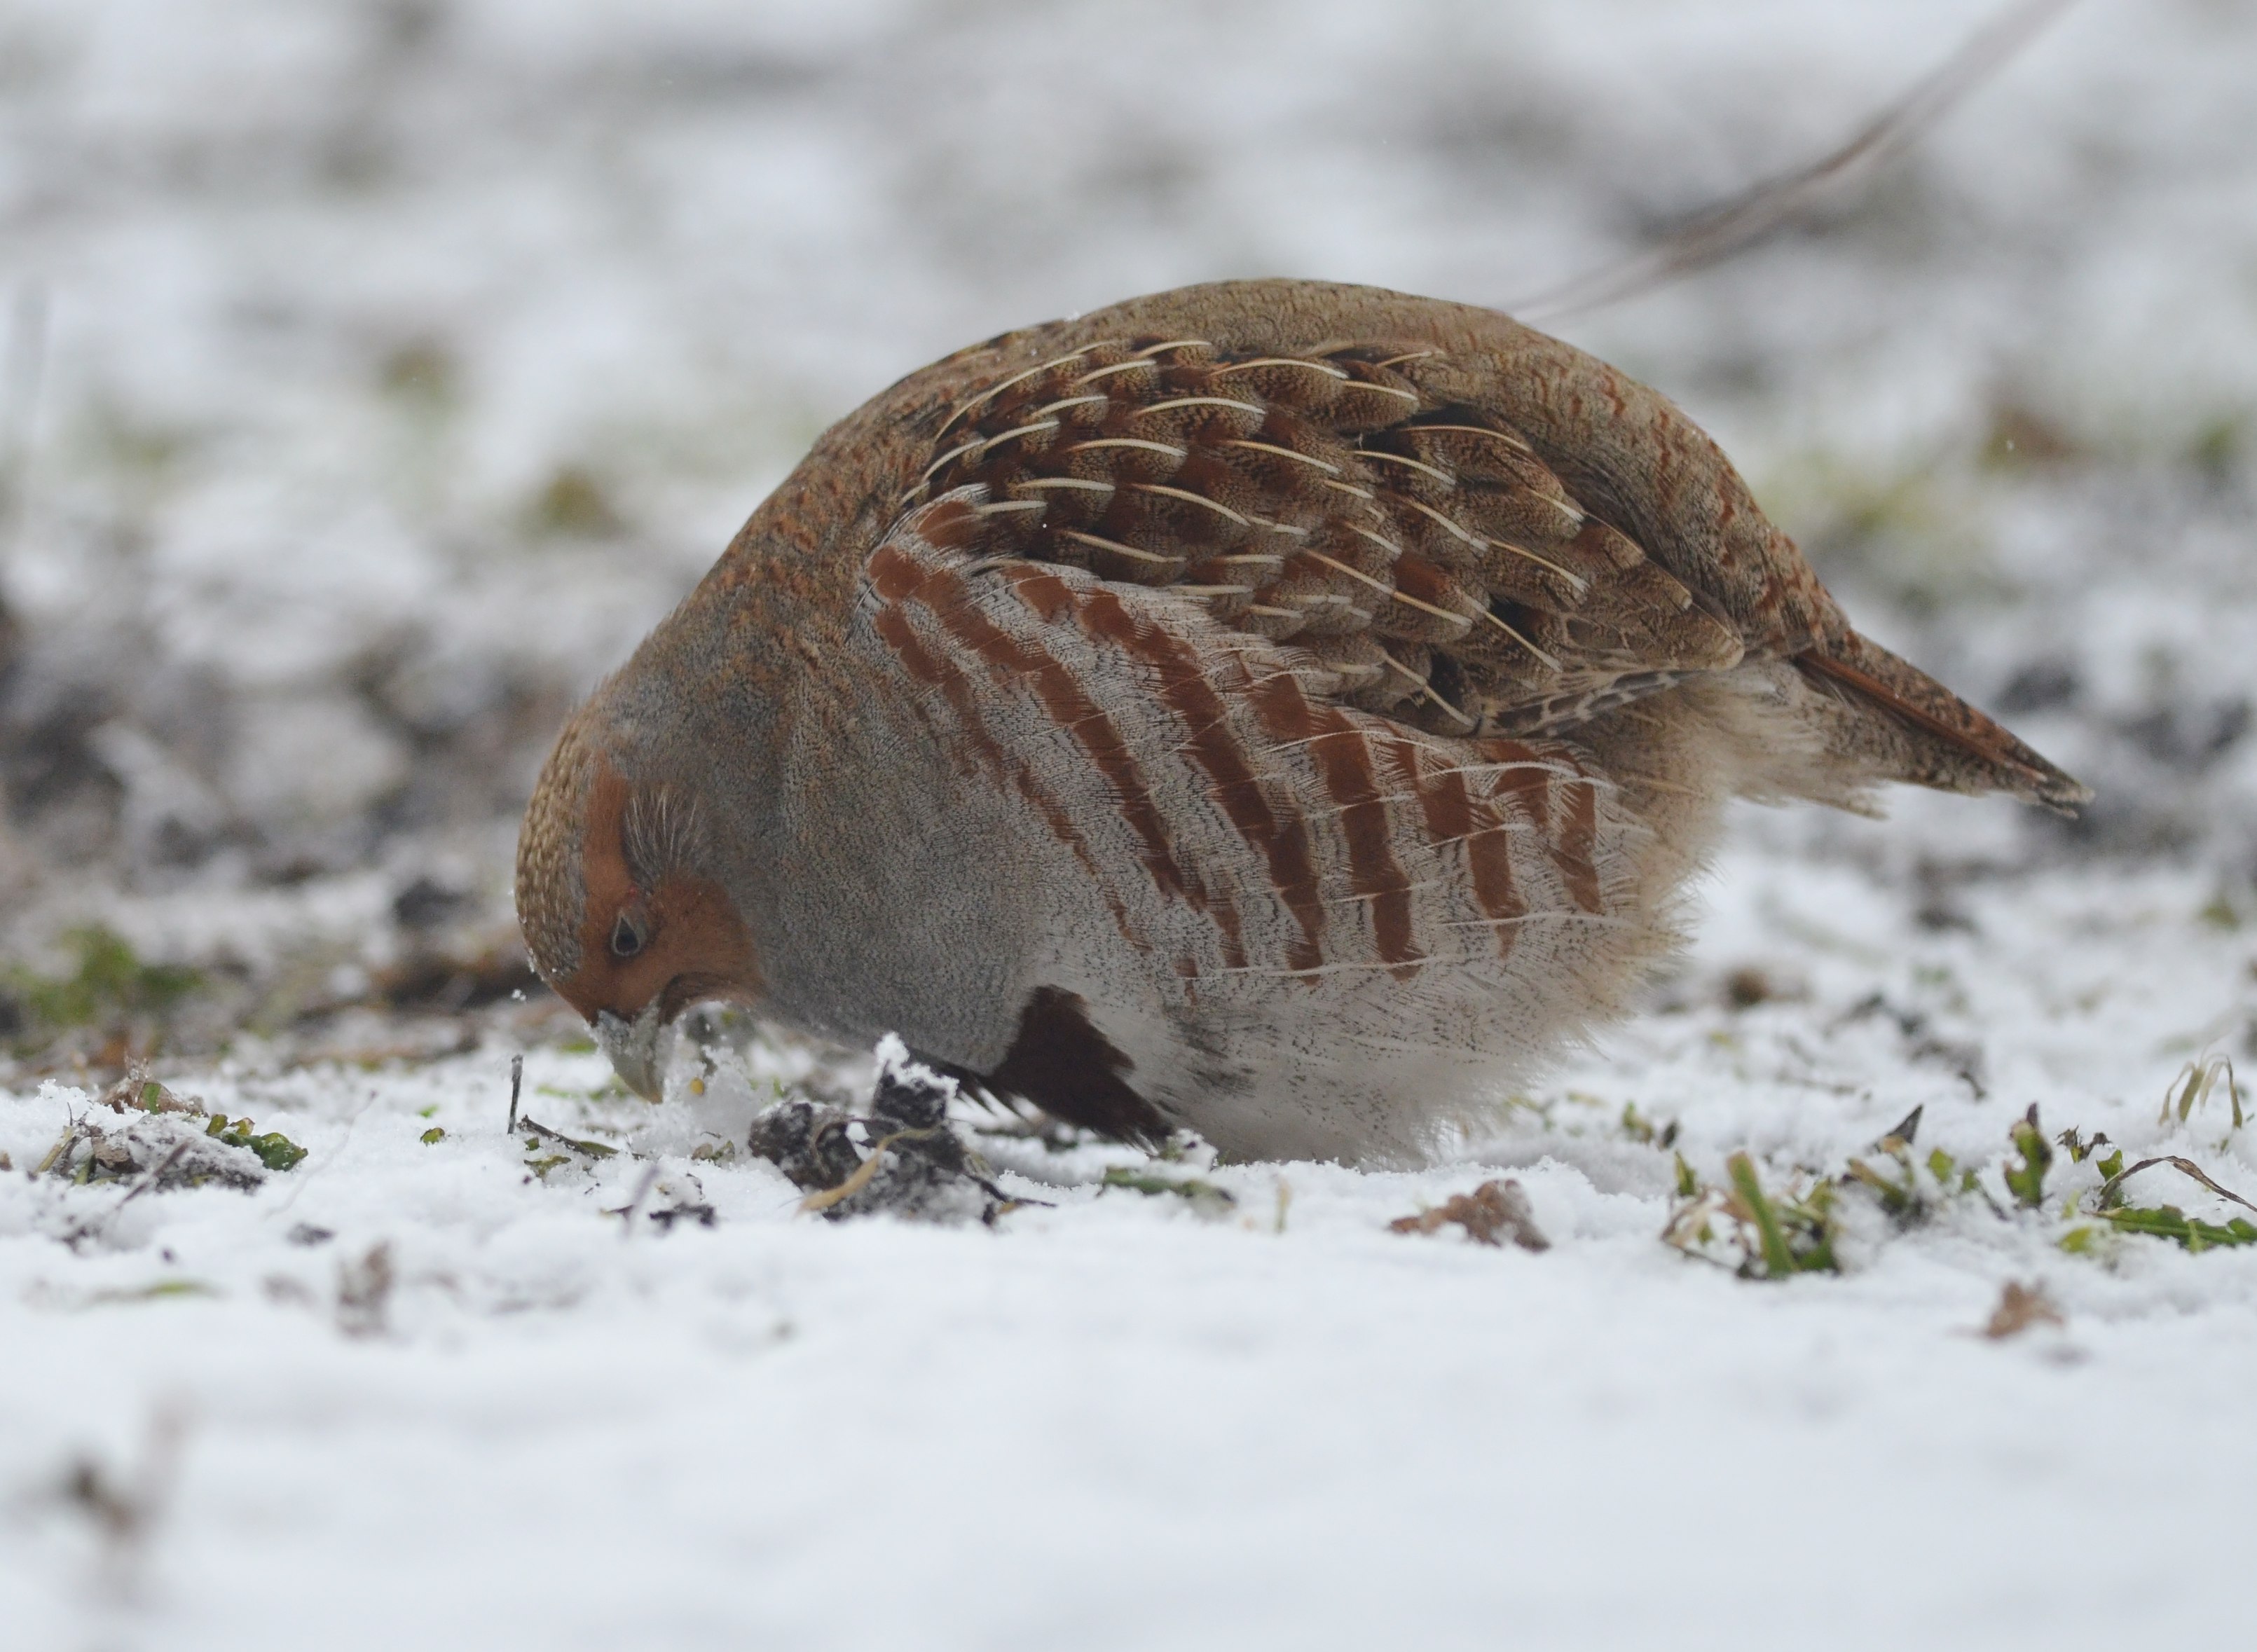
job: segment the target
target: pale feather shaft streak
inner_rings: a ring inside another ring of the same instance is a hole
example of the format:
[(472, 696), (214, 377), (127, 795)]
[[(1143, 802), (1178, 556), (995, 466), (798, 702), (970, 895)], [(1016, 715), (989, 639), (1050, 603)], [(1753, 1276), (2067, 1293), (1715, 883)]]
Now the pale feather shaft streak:
[(1312, 468), (1323, 473), (1328, 477), (1338, 477), (1341, 473), (1339, 467), (1323, 460), (1278, 445), (1249, 439), (1238, 438), (1227, 441), (1220, 445), (1260, 452)]
[(1140, 417), (1184, 407), (1200, 406), (1224, 407), (1253, 414), (1258, 417), (1266, 416), (1268, 410), (1260, 405), (1227, 398), (1210, 396), (1186, 396), (1153, 403), (1136, 409), (1134, 416)]
[(1067, 529), (1059, 531), (1064, 537), (1088, 546), (1117, 554), (1156, 566), (1173, 565), (1185, 561), (1181, 555), (1159, 554), (1125, 544), (1120, 541), (1079, 531)]
[(1475, 778), (1488, 778), (1533, 771), (1551, 776), (1557, 780), (1574, 783), (1599, 783), (1572, 767), (1535, 758), (1496, 761), (1455, 763), (1434, 771), (1439, 774), (1452, 774)]
[(1433, 690), (1427, 680), (1405, 666), (1390, 653), (1382, 649), (1381, 655), (1385, 663), (1414, 685), (1418, 695), (1463, 724), (1469, 732), (1480, 727), (1479, 719), (1469, 716)]
[(1503, 918), (1478, 917), (1440, 921), (1436, 927), (1442, 928), (1494, 928), (1553, 922), (1605, 928), (1624, 928), (1632, 927), (1632, 921), (1617, 915), (1579, 911), (1553, 911), (1533, 910)]
[(1474, 533), (1427, 504), (1401, 497), (1398, 502), (1426, 517), (1466, 544), (1475, 548), (1492, 548), (1517, 556), (1552, 572), (1568, 583), (1574, 595), (1580, 598), (1589, 593), (1590, 582), (1581, 575), (1517, 544)]
[(959, 405), (936, 434), (936, 439), (944, 435), (969, 413), (1022, 383), (1071, 364), (1114, 342), (1100, 341), (1016, 373)]
[(1032, 411), (1037, 418), (1044, 418), (1065, 409), (1079, 406), (1107, 405), (1111, 398), (1101, 392), (1093, 392), (1086, 395), (1059, 399)]
[(1423, 422), (1405, 427), (1407, 430), (1416, 433), (1432, 432), (1468, 434), (1490, 439), (1503, 444), (1518, 455), (1532, 459), (1536, 455), (1528, 443), (1510, 433), (1485, 427)]
[(1102, 437), (1072, 444), (1061, 450), (1068, 454), (1108, 448), (1139, 448), (1162, 454), (1180, 462), (1187, 456), (1187, 449), (1168, 444), (1140, 438), (1122, 437)]
[(1018, 479), (1010, 484), (1015, 488), (1044, 490), (1062, 489), (1111, 493), (1116, 491), (1116, 484), (1108, 481), (1068, 477), (1037, 477)]
[(1470, 616), (1452, 611), (1408, 596), (1384, 582), (1319, 552), (1306, 550), (1303, 554), (1403, 604), (1454, 623), (1462, 628), (1471, 625)]
[(1385, 385), (1367, 379), (1355, 379), (1351, 375), (1351, 380), (1357, 388), (1390, 396), (1406, 402), (1415, 410), (1421, 403), (1421, 397), (1415, 392)]
[(1355, 523), (1342, 523), (1343, 526), (1376, 546), (1386, 554), (1390, 563), (1399, 560), (1404, 552), (1403, 547), (1373, 530)]
[(1117, 374), (1155, 369), (1155, 364), (1147, 359), (1132, 358), (1128, 360), (1095, 369), (1069, 382), (1071, 387), (1077, 388)]
[(1522, 547), (1510, 541), (1482, 538), (1479, 543), (1522, 558), (1556, 574), (1569, 582), (1575, 595), (1580, 597), (1587, 594), (1591, 587), (1588, 580), (1568, 569)]
[(1060, 427), (1060, 421), (1055, 419), (1034, 420), (985, 439), (978, 447), (984, 450), (1020, 437), (1047, 431), (1057, 431)]
[(1317, 372), (1335, 380), (1347, 381), (1352, 377), (1348, 372), (1331, 364), (1305, 358), (1265, 357), (1223, 365), (1211, 370), (1208, 376), (1211, 379), (1244, 371), (1273, 367), (1298, 368)]
[(1250, 526), (1249, 518), (1219, 502), (1197, 492), (1161, 484), (1137, 482), (1128, 484), (1134, 491), (1171, 498), (1199, 506), (1220, 516), (1235, 526)]
[(986, 445), (986, 438), (975, 438), (944, 453), (926, 467), (920, 477), (918, 486), (909, 491), (912, 497), (923, 486), (929, 484), (936, 474), (960, 457), (975, 451)]
[(1458, 485), (1458, 478), (1448, 471), (1414, 458), (1383, 449), (1365, 448), (1358, 450), (1361, 456), (1369, 461), (1390, 463), (1424, 473), (1447, 488), (1454, 490)]
[(1494, 625), (1519, 646), (1525, 649), (1548, 669), (1556, 673), (1562, 669), (1561, 661), (1538, 646), (1486, 607), (1479, 610), (1481, 618)]

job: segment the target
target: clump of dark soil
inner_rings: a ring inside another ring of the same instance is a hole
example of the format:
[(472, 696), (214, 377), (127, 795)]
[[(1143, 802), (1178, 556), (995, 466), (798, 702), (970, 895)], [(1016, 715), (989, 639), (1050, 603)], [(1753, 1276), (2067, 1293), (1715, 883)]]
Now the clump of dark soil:
[(959, 1137), (949, 1120), (950, 1106), (961, 1094), (956, 1081), (913, 1060), (898, 1040), (888, 1038), (879, 1046), (880, 1070), (867, 1112), (858, 1113), (804, 1098), (789, 1098), (754, 1119), (747, 1143), (752, 1153), (777, 1165), (807, 1196), (800, 1207), (833, 1220), (883, 1213), (930, 1221), (978, 1219), (988, 1225), (1020, 1204), (994, 1185), (987, 1164)]

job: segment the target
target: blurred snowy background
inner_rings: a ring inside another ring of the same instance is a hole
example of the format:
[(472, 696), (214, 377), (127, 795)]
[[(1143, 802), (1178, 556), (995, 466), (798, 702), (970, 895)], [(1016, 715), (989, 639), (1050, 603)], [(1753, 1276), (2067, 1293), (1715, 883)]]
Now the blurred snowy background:
[[(2091, 1133), (2257, 1194), (2245, 1101), (2210, 1057), (2257, 1053), (2257, 6), (2247, 0), (2083, 0), (1900, 157), (1721, 267), (1554, 328), (1673, 395), (1720, 439), (1866, 629), (1994, 710), (2100, 794), (2084, 820), (1907, 792), (1887, 822), (1750, 808), (1735, 822), (1691, 956), (1639, 1018), (1535, 1084), (1465, 1161), (1412, 1174), (1162, 1160), (963, 1118), (1021, 1207), (994, 1232), (795, 1217), (798, 1190), (742, 1147), (752, 1109), (783, 1092), (860, 1101), (868, 1065), (761, 1040), (645, 1107), (525, 974), (507, 898), (518, 808), (566, 710), (693, 582), (818, 429), (901, 374), (976, 338), (1145, 291), (1221, 276), (1324, 276), (1502, 306), (1648, 246), (1702, 208), (1826, 152), (1995, 15), (1957, 0), (0, 0), (0, 1593), (27, 1645), (106, 1647), (1737, 1647), (1785, 1633), (1840, 1648), (2226, 1645), (2246, 1622), (2257, 1245), (2203, 1250), (2110, 1228)], [(1826, 1271), (1761, 1283), (1672, 1251), (1740, 1154), (1772, 1196), (1831, 1199)], [(1388, 1229), (1500, 1175), (1523, 1183), (1546, 1253)], [(2164, 1163), (2131, 1185), (2217, 1225), (2249, 1214)], [(186, 1151), (234, 1159), (242, 1191), (178, 1171)], [(537, 1134), (504, 1130), (513, 1054)], [(1908, 1209), (1854, 1173), (1902, 1167)], [(1873, 1145), (1918, 1107), (1917, 1149)], [(2017, 1156), (2069, 1126), (2049, 1172)]]
[[(54, 937), (97, 916), (154, 956), (265, 979), (292, 957), (322, 960), (286, 1006), (237, 996), (271, 1023), (371, 994), (475, 1003), (513, 984), (506, 893), (515, 815), (562, 715), (686, 590), (818, 428), (901, 373), (979, 336), (1141, 292), (1228, 275), (1310, 274), (1501, 305), (1644, 245), (1705, 204), (1815, 156), (1962, 43), (1983, 15), (1953, 0), (1388, 4), (655, 0), (9, 0), (0, 7), (0, 780), (7, 953), (63, 969)], [(2257, 851), (2257, 9), (2232, 0), (2091, 0), (1886, 169), (1722, 268), (1558, 329), (1665, 390), (1717, 435), (1867, 628), (1999, 712), (2100, 793), (2082, 824), (1918, 801), (1893, 830), (1801, 819), (1747, 829), (1934, 883), (2066, 856), (2195, 859), (2237, 900)]]

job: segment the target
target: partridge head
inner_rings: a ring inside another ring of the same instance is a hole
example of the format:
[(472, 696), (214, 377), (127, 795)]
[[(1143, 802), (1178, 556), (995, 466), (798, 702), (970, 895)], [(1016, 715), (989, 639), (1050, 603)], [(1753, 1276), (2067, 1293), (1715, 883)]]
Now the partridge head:
[(836, 426), (748, 522), (702, 584), (570, 720), (535, 789), (520, 843), (517, 903), (535, 967), (592, 1025), (626, 1082), (654, 1096), (661, 1031), (692, 1003), (725, 999), (813, 1034), (864, 1044), (895, 1031), (926, 1060), (1070, 1121), (1134, 1140), (1187, 1126), (1238, 1155), (1415, 1161), (1474, 1125), (1550, 1053), (1610, 1014), (1677, 936), (1678, 900), (1733, 795), (1865, 809), (1881, 781), (2009, 794), (2071, 810), (2084, 789), (1951, 692), (1860, 635), (1711, 441), (1655, 392), (1494, 312), (1369, 289), (1294, 281), (1191, 287), (991, 340), (910, 376)]

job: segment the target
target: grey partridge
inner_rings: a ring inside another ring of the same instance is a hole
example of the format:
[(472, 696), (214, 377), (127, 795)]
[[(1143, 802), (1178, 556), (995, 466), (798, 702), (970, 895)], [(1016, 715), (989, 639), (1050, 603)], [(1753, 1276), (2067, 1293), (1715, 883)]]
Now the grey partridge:
[(1711, 441), (1655, 391), (1494, 311), (1355, 286), (1264, 280), (1191, 287), (992, 339), (909, 376), (835, 426), (749, 520), (703, 582), (570, 721), (538, 783), (520, 837), (517, 904), (534, 966), (594, 1027), (626, 1082), (654, 1096), (660, 1030), (698, 1000), (732, 999), (785, 1025), (862, 1046), (891, 1031), (945, 1070), (1114, 1137), (1146, 1141), (1184, 1126), (1234, 1156), (1416, 1161), (1477, 1124), (1536, 1063), (1609, 1015), (1678, 937), (1679, 899), (1733, 795), (1865, 809), (1878, 781), (2012, 794), (2068, 811), (2088, 792), (1950, 691), (1860, 635)]

